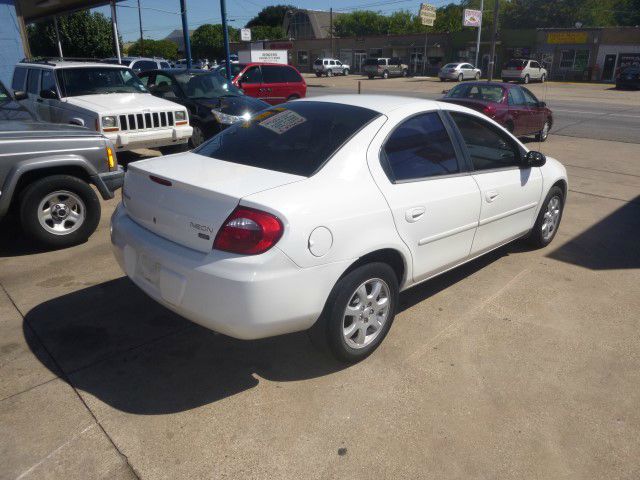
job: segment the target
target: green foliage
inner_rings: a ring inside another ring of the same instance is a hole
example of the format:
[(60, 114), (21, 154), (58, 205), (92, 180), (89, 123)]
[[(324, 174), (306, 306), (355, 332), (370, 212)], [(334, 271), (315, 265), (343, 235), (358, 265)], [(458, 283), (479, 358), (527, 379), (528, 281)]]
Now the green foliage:
[(133, 43), (129, 48), (127, 54), (131, 56), (160, 57), (168, 59), (177, 59), (178, 55), (178, 47), (175, 42), (168, 40), (162, 40), (144, 39), (143, 46), (143, 50), (141, 47), (140, 40)]
[(249, 21), (246, 25), (247, 28), (251, 28), (259, 26), (281, 27), (286, 13), (289, 10), (295, 9), (295, 7), (291, 5), (276, 5), (263, 8), (258, 14), (258, 15)]
[[(194, 31), (191, 37), (192, 58), (202, 58), (215, 59), (220, 58), (224, 55), (223, 34), (222, 24), (203, 24)], [(230, 42), (239, 40), (239, 30), (229, 27), (228, 30)]]
[(389, 25), (388, 17), (372, 11), (363, 10), (361, 11), (354, 11), (350, 13), (338, 16), (334, 21), (334, 33), (336, 36), (343, 37), (373, 35), (382, 35), (388, 33)]
[(617, 24), (615, 16), (616, 4), (620, 3), (619, 0), (557, 0), (553, 2), (546, 0), (513, 0), (505, 6), (502, 25), (514, 28), (574, 27), (577, 21), (585, 27), (613, 26)]
[(260, 25), (251, 27), (251, 36), (253, 41), (262, 40), (274, 40), (285, 39), (286, 37), (285, 31), (283, 30), (282, 26), (271, 26)]
[[(100, 58), (115, 56), (111, 23), (103, 14), (97, 12), (91, 13), (87, 10), (83, 10), (64, 17), (59, 17), (58, 24), (63, 53), (65, 57)], [(50, 20), (29, 25), (27, 31), (32, 55), (37, 56), (57, 57), (58, 53), (54, 26), (52, 21)]]
[(619, 0), (615, 2), (615, 8), (614, 17), (618, 25), (631, 26), (640, 26), (640, 0)]

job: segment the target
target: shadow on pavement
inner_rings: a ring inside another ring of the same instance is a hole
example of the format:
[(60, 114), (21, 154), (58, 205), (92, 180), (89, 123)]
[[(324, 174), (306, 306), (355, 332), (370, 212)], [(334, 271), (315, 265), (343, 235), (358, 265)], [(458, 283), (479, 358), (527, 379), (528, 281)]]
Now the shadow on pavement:
[(546, 256), (553, 259), (585, 267), (594, 270), (621, 269), (629, 269), (640, 268), (640, 195), (630, 202), (625, 204), (611, 214)]
[(24, 234), (17, 217), (14, 212), (10, 212), (7, 216), (0, 220), (0, 258), (9, 257), (16, 257), (56, 250), (51, 248), (42, 247)]
[[(25, 335), (32, 351), (44, 365), (48, 365), (46, 352), (38, 346), (41, 341), (73, 386), (124, 412), (147, 415), (180, 412), (217, 401), (255, 387), (259, 382), (259, 377), (278, 382), (296, 381), (323, 376), (346, 367), (313, 348), (305, 332), (255, 341), (235, 340), (198, 326), (172, 313), (149, 298), (125, 277), (52, 299), (34, 308), (25, 317)], [(29, 327), (36, 332), (37, 338), (27, 335)]]

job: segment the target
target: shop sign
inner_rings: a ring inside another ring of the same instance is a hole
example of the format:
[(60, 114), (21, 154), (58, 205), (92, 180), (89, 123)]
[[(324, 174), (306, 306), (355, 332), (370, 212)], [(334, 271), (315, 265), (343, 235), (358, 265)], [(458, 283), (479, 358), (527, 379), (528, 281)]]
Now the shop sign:
[(468, 9), (464, 9), (463, 20), (463, 26), (476, 27), (481, 27), (482, 12), (479, 10)]
[(622, 69), (633, 66), (640, 67), (640, 53), (620, 53), (618, 59), (618, 69)]
[(426, 26), (433, 26), (436, 18), (436, 7), (433, 5), (425, 3), (422, 3), (420, 8), (419, 15), (421, 19), (421, 23)]
[(582, 44), (587, 43), (588, 37), (587, 32), (548, 32), (547, 35), (547, 44)]

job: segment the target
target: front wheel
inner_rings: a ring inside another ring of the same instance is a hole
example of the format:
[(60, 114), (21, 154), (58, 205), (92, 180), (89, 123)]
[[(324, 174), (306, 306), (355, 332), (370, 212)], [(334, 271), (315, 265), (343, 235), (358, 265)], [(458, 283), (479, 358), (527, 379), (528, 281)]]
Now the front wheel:
[(202, 144), (205, 140), (205, 135), (203, 130), (199, 124), (192, 123), (193, 132), (192, 135), (189, 139), (188, 143), (190, 150)]
[(348, 76), (350, 72), (349, 73), (349, 69), (344, 69), (343, 71), (343, 75), (346, 76)]
[(334, 356), (340, 360), (351, 363), (357, 362), (367, 357), (380, 345), (392, 325), (398, 302), (398, 280), (392, 268), (386, 263), (375, 262), (358, 267), (344, 276), (337, 282), (329, 296), (321, 317), (313, 328), (311, 333), (324, 340), (323, 344), (327, 345)]
[(540, 77), (540, 82), (543, 83), (545, 83), (546, 79), (546, 74), (542, 74), (541, 79)]
[(327, 70), (326, 75), (328, 77), (332, 77), (333, 75), (333, 74), (332, 70)]
[(529, 84), (530, 80), (530, 78), (528, 74), (526, 74), (523, 80), (524, 85), (525, 84)]
[(386, 70), (385, 70), (382, 75), (382, 76), (383, 79), (387, 79), (389, 76), (389, 72)]
[(529, 241), (534, 247), (541, 248), (545, 247), (551, 243), (557, 232), (559, 227), (563, 212), (564, 204), (564, 195), (562, 189), (557, 186), (553, 186), (547, 195), (529, 237)]
[(27, 187), (21, 196), (20, 215), (22, 226), (26, 233), (40, 243), (55, 248), (61, 248), (71, 246), (86, 241), (97, 228), (101, 214), (101, 208), (99, 200), (93, 189), (84, 181), (76, 177), (68, 175), (53, 175), (36, 181)]
[(480, 80), (480, 74), (478, 71), (475, 75), (475, 80), (478, 81)]
[(318, 78), (322, 76), (321, 72), (315, 72), (316, 77), (318, 77)]
[(462, 82), (464, 78), (464, 77), (462, 73), (458, 75), (457, 80), (458, 82)]
[(551, 125), (548, 119), (547, 119), (539, 133), (536, 134), (536, 140), (543, 142), (547, 140)]

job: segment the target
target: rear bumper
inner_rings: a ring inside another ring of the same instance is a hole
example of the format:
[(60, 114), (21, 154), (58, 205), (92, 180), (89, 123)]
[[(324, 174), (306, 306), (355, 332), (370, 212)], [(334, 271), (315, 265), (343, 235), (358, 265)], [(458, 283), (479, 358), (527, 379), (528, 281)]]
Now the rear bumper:
[(518, 79), (523, 79), (525, 75), (524, 73), (520, 72), (513, 72), (503, 71), (501, 74), (501, 78), (506, 79), (510, 79), (514, 80)]
[(96, 186), (102, 197), (106, 200), (114, 197), (114, 192), (122, 187), (124, 182), (124, 177), (125, 173), (122, 167), (119, 164), (116, 171), (106, 172), (95, 175), (92, 179), (93, 182)]
[(103, 134), (111, 141), (118, 151), (122, 151), (140, 148), (153, 148), (186, 143), (191, 136), (193, 131), (192, 127), (188, 125), (144, 131), (105, 133)]
[(165, 239), (138, 225), (127, 214), (120, 204), (111, 218), (111, 237), (113, 252), (122, 269), (135, 284), (151, 297), (174, 312), (209, 329), (240, 339), (256, 339), (308, 329), (316, 322), (335, 283), (350, 262), (340, 262), (312, 268), (299, 268), (277, 247), (257, 256), (240, 256), (218, 251), (203, 253), (187, 248)]
[(439, 78), (453, 80), (457, 79), (460, 72), (439, 72), (438, 75)]

